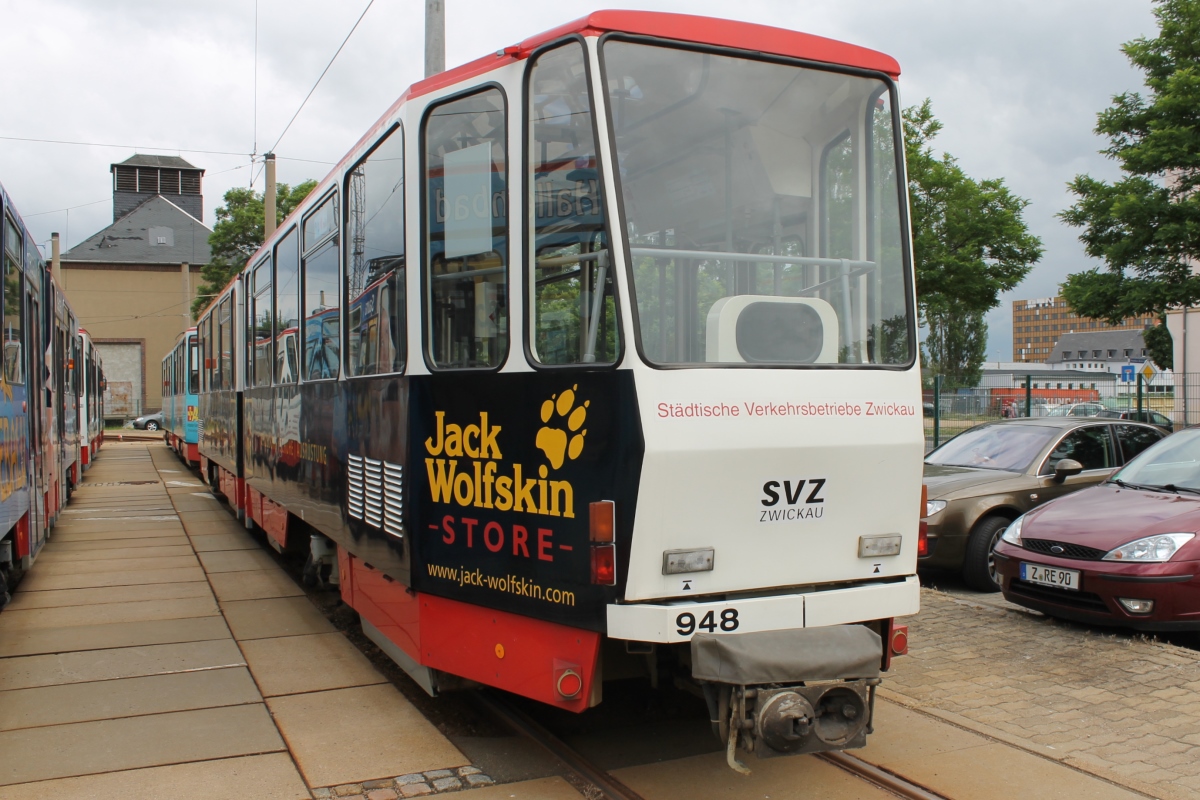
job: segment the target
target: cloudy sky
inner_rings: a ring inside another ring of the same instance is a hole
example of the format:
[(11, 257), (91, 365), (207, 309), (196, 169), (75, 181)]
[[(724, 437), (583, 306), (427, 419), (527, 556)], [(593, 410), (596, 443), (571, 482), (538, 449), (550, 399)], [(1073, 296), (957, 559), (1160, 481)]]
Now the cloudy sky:
[[(92, 147), (0, 139), (0, 178), (40, 242), (59, 230), (70, 247), (112, 222), (110, 165), (138, 152), (179, 154), (205, 171), (205, 223), (228, 188), (251, 182), (250, 153), (276, 148), (281, 182), (322, 177), (407, 86), (422, 76), (423, 4), (420, 0), (377, 0), (282, 142), (278, 137), (368, 1), (257, 0), (257, 97), (255, 90), (255, 0), (38, 0), (0, 0), (0, 52), (4, 67), (0, 137), (87, 142)], [(1026, 281), (991, 314), (990, 360), (1009, 360), (1011, 353), (1010, 298), (1052, 296), (1065, 275), (1090, 266), (1074, 233), (1053, 216), (1071, 202), (1064, 184), (1079, 172), (1112, 179), (1117, 170), (1096, 152), (1105, 144), (1092, 133), (1096, 115), (1117, 92), (1140, 89), (1141, 80), (1117, 48), (1125, 41), (1156, 32), (1149, 0), (747, 0), (735, 4), (713, 0), (644, 0), (638, 8), (738, 18), (837, 38), (890, 53), (902, 64), (901, 95), (906, 106), (929, 96), (945, 128), (935, 145), (954, 155), (973, 178), (1002, 177), (1016, 193), (1032, 201), (1026, 219), (1045, 244), (1045, 256)], [(447, 0), (447, 65), (463, 63), (603, 6), (577, 0)]]

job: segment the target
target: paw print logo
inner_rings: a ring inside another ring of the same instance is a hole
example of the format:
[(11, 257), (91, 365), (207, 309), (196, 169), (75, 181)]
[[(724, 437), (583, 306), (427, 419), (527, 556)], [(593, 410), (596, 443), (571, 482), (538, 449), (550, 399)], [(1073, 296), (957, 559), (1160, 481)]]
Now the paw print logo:
[(537, 433), (535, 444), (545, 455), (554, 469), (560, 468), (566, 459), (575, 460), (582, 452), (587, 431), (583, 429), (590, 400), (577, 405), (576, 391), (579, 387), (576, 385), (556, 396), (553, 396), (542, 404), (540, 414), (543, 425)]

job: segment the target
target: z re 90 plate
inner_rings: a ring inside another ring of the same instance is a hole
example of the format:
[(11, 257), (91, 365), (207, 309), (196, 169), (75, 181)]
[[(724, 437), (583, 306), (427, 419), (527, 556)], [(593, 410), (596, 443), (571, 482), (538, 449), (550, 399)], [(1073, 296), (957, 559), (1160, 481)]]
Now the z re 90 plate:
[(1020, 578), (1027, 582), (1045, 586), (1075, 591), (1079, 591), (1080, 581), (1080, 571), (1063, 569), (1021, 562), (1020, 567)]

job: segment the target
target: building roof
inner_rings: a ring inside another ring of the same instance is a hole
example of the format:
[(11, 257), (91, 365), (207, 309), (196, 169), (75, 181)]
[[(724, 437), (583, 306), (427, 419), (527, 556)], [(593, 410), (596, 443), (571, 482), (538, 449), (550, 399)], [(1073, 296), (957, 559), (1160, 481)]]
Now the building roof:
[(63, 262), (85, 262), (119, 264), (168, 264), (177, 265), (185, 261), (195, 266), (209, 263), (212, 252), (207, 239), (213, 230), (159, 194), (146, 200), (120, 219), (69, 250), (61, 256)]
[[(1048, 363), (1061, 363), (1065, 361), (1090, 360), (1117, 361), (1126, 362), (1128, 358), (1123, 351), (1127, 349), (1132, 350), (1134, 356), (1140, 357), (1145, 346), (1142, 330), (1111, 330), (1105, 331), (1067, 333), (1062, 335), (1049, 354)], [(1107, 354), (1108, 350), (1115, 350), (1117, 354), (1110, 359)], [(1102, 356), (1094, 357), (1090, 354), (1094, 351), (1100, 351)], [(1063, 359), (1063, 352), (1069, 352), (1073, 355)], [(1076, 357), (1081, 350), (1089, 355)]]
[[(1064, 369), (1058, 370), (1038, 369), (1034, 368), (1028, 369), (1015, 368), (1011, 369), (984, 369), (980, 372), (985, 376), (995, 377), (1007, 375), (1019, 380), (1028, 375), (1034, 381), (1043, 380), (1086, 382), (1094, 382), (1099, 383), (1116, 381), (1120, 375), (1104, 370), (1074, 370)], [(1037, 364), (1030, 364), (1029, 367), (1037, 367)]]
[(195, 170), (200, 169), (181, 158), (176, 156), (137, 154), (122, 162), (112, 164), (110, 169), (119, 166)]

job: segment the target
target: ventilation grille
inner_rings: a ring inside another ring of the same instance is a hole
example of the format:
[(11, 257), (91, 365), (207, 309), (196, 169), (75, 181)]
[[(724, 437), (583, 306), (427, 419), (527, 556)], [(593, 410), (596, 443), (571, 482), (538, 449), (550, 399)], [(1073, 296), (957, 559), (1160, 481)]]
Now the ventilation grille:
[(350, 516), (397, 538), (403, 538), (403, 466), (379, 460), (349, 455), (347, 463), (347, 507)]
[(198, 433), (198, 441), (203, 443), (205, 434), (205, 419), (201, 419), (197, 421)]

